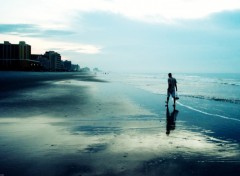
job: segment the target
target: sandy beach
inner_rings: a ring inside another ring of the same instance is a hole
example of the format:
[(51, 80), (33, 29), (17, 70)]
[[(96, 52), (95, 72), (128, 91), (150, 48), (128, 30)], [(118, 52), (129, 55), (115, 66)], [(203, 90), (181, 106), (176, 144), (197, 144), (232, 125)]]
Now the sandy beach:
[[(110, 75), (95, 75), (79, 73), (35, 73), (13, 72), (1, 72), (0, 115), (0, 176), (14, 176), (18, 175), (27, 176), (118, 176), (126, 175), (149, 176), (161, 175), (166, 176), (200, 176), (204, 175), (219, 176), (227, 175), (238, 176), (240, 171), (240, 139), (239, 135), (240, 121), (214, 117), (210, 114), (202, 113), (188, 107), (184, 103), (190, 101), (190, 97), (180, 100), (175, 111), (170, 103), (168, 109), (165, 105), (166, 96), (148, 92), (130, 85), (124, 84), (117, 80), (109, 79)], [(212, 102), (205, 100), (198, 100), (208, 108), (214, 108)]]

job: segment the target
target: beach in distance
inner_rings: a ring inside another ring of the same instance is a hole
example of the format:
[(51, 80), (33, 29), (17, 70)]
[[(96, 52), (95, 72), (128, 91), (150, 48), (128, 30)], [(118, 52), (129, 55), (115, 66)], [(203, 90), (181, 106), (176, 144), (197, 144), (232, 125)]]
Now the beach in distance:
[(65, 72), (9, 72), (1, 71), (0, 79), (0, 176), (127, 176), (131, 175), (142, 176), (200, 176), (204, 175), (219, 176), (231, 175), (238, 176), (240, 171), (240, 74), (180, 74), (174, 73), (173, 77), (177, 79), (179, 99), (174, 110), (171, 98), (168, 107), (165, 106), (167, 87), (167, 73), (147, 74), (133, 74)]

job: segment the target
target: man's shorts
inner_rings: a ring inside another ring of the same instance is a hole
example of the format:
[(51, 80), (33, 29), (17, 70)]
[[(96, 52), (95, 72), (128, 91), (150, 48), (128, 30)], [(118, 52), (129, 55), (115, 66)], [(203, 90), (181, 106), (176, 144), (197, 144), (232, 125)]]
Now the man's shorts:
[(176, 94), (175, 90), (171, 90), (173, 91), (167, 91), (167, 97), (170, 97), (170, 94), (174, 99), (176, 95)]

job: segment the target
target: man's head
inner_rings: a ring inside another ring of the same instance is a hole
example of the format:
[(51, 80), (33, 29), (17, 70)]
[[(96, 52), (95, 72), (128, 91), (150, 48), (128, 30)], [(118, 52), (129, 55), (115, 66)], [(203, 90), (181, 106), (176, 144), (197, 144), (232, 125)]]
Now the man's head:
[(171, 79), (172, 75), (170, 72), (168, 75)]

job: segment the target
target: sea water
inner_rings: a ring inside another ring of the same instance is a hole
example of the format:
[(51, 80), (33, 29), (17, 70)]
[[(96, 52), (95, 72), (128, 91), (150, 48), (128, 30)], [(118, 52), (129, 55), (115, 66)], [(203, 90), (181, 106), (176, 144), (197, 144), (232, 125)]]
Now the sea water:
[[(172, 76), (177, 79), (178, 92), (181, 96), (190, 97), (220, 101), (230, 102), (240, 104), (240, 74), (177, 74)], [(167, 78), (168, 80), (167, 74), (128, 74), (124, 75), (124, 79), (121, 79), (125, 82), (148, 91), (159, 94), (166, 94), (167, 90)]]
[[(182, 121), (188, 126), (194, 128), (192, 129), (200, 128), (204, 131), (211, 131), (213, 137), (228, 139), (231, 141), (236, 141), (240, 142), (239, 131), (240, 133), (240, 74), (184, 74), (173, 74), (173, 77), (177, 79), (178, 94), (180, 99), (177, 102), (177, 108), (179, 111), (178, 120)], [(117, 81), (129, 85), (153, 94), (159, 98), (155, 104), (158, 104), (158, 112), (166, 110), (164, 106), (166, 99), (168, 83), (168, 73), (144, 74), (120, 74), (112, 76), (112, 81)], [(170, 100), (169, 103), (170, 106), (174, 101)], [(160, 114), (159, 116), (164, 118), (164, 114)]]
[[(222, 118), (234, 120), (240, 122), (240, 74), (216, 74), (212, 73), (206, 74), (186, 74), (180, 73), (182, 74), (173, 74), (177, 81), (178, 93), (180, 98), (178, 102), (179, 105), (198, 112), (203, 113), (217, 117)], [(152, 93), (162, 95), (166, 95), (167, 93), (168, 82), (167, 81), (168, 77), (168, 73), (155, 73), (153, 74), (144, 73), (140, 74), (118, 74), (118, 78), (113, 78), (121, 81), (121, 82), (144, 90)]]

